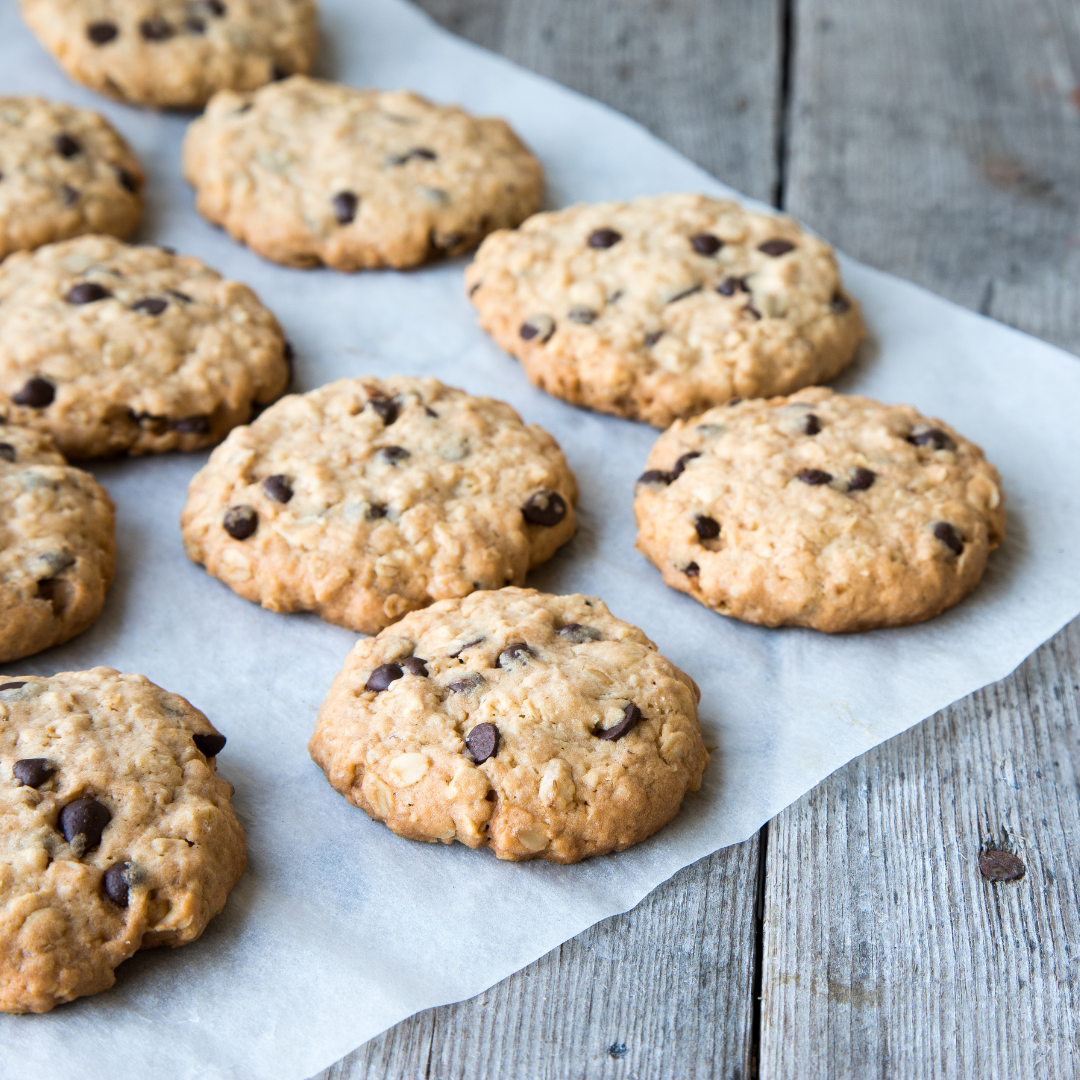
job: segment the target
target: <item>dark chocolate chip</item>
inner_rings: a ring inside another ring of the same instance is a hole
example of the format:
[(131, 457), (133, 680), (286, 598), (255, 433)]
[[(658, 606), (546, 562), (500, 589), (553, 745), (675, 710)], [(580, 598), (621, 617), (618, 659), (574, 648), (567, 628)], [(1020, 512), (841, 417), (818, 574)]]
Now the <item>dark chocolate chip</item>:
[(658, 330), (647, 333), (644, 338), (645, 347), (650, 348), (654, 346), (663, 336), (665, 332), (664, 330)]
[(709, 516), (700, 515), (695, 518), (695, 527), (698, 537), (703, 540), (711, 540), (715, 539), (720, 535), (721, 527), (717, 521)]
[(979, 866), (982, 876), (990, 881), (1001, 882), (1019, 881), (1026, 874), (1026, 867), (1019, 857), (1010, 852), (997, 849), (992, 849), (980, 854), (979, 859)]
[(398, 661), (399, 666), (407, 673), (420, 677), (426, 677), (428, 674), (426, 663), (423, 659), (415, 656), (408, 656)]
[(163, 18), (158, 16), (141, 21), (139, 25), (140, 34), (146, 41), (162, 41), (171, 38), (174, 34), (173, 27)]
[(940, 429), (929, 427), (914, 429), (907, 437), (908, 442), (917, 446), (929, 446), (936, 450), (954, 450), (954, 442), (948, 434)]
[(699, 576), (700, 568), (696, 562), (690, 562), (682, 571), (685, 576), (692, 578)]
[(468, 294), (471, 298), (482, 286), (482, 281), (477, 281), (468, 289)]
[(622, 234), (610, 228), (601, 228), (593, 231), (588, 238), (588, 244), (591, 248), (604, 249), (611, 247), (622, 239)]
[(833, 295), (830, 305), (832, 312), (836, 314), (845, 314), (851, 307), (851, 301), (842, 293), (838, 292)]
[(119, 29), (114, 23), (107, 21), (98, 21), (87, 25), (87, 37), (93, 44), (101, 46), (115, 39), (119, 33)]
[(216, 17), (224, 17), (227, 11), (226, 4), (221, 0), (204, 0), (204, 6)]
[(379, 449), (378, 454), (386, 461), (393, 463), (407, 459), (411, 456), (409, 451), (399, 446), (386, 446)]
[(674, 478), (673, 473), (662, 470), (646, 470), (636, 481), (637, 484), (662, 484), (667, 485), (671, 483)]
[(740, 286), (739, 279), (730, 276), (725, 278), (716, 286), (716, 290), (719, 294), (729, 297), (734, 295)]
[(290, 76), (290, 72), (281, 65), (275, 62), (272, 66), (271, 77), (272, 81), (281, 81)]
[(62, 184), (61, 189), (62, 200), (65, 206), (72, 206), (78, 201), (79, 195), (79, 191), (75, 188), (67, 184)]
[(567, 505), (565, 499), (557, 492), (546, 490), (542, 490), (533, 494), (522, 508), (522, 514), (526, 521), (532, 524), (549, 527), (559, 524), (565, 518), (567, 511)]
[(393, 424), (398, 417), (399, 411), (399, 406), (396, 400), (381, 398), (373, 398), (368, 403), (375, 412), (380, 416), (385, 426), (389, 426)]
[(100, 285), (94, 282), (82, 282), (73, 286), (68, 292), (65, 298), (68, 303), (75, 305), (81, 305), (98, 301), (108, 298), (111, 294)]
[(673, 303), (697, 293), (702, 290), (702, 285), (699, 283), (685, 289), (675, 295), (668, 298), (667, 303)]
[(357, 196), (352, 191), (342, 191), (333, 196), (332, 203), (335, 216), (339, 224), (345, 225), (351, 223), (355, 218), (359, 201)]
[(524, 661), (535, 655), (528, 645), (524, 643), (515, 643), (510, 645), (499, 654), (495, 663), (495, 668), (505, 668), (518, 661)]
[(288, 503), (293, 496), (294, 492), (286, 476), (278, 473), (265, 479), (262, 483), (262, 490), (270, 499), (283, 504)]
[(829, 484), (832, 479), (832, 475), (824, 470), (812, 468), (804, 468), (797, 473), (797, 479), (810, 486), (819, 486)]
[(132, 193), (136, 193), (138, 185), (134, 175), (126, 169), (118, 167), (116, 173), (118, 180), (125, 189)]
[(132, 307), (133, 310), (145, 313), (152, 316), (160, 315), (168, 306), (168, 301), (155, 297), (146, 297), (136, 302)]
[(29, 759), (21, 759), (15, 762), (12, 769), (13, 776), (24, 786), (37, 788), (47, 780), (55, 770), (45, 758), (31, 758)]
[(536, 340), (538, 344), (545, 344), (555, 332), (556, 326), (554, 319), (547, 315), (536, 315), (525, 321), (519, 328), (519, 336), (526, 341)]
[(128, 872), (131, 865), (125, 861), (114, 864), (108, 868), (103, 876), (103, 890), (108, 899), (119, 907), (127, 907), (129, 900), (129, 887)]
[(933, 533), (936, 538), (943, 543), (957, 556), (962, 554), (964, 545), (963, 540), (956, 528), (949, 523), (939, 522), (933, 526)]
[(849, 491), (861, 491), (869, 489), (873, 484), (876, 478), (876, 474), (871, 470), (861, 467), (856, 467), (851, 472), (849, 477), (848, 488)]
[(724, 242), (714, 235), (707, 233), (702, 233), (690, 237), (690, 244), (697, 253), (707, 256), (711, 256), (721, 249)]
[(479, 673), (467, 672), (463, 677), (448, 684), (447, 688), (450, 692), (469, 694), (483, 685), (486, 681)]
[(731, 399), (726, 403), (728, 407), (737, 406), (735, 405), (741, 404), (744, 399), (740, 397), (736, 397)]
[(189, 16), (184, 21), (183, 25), (185, 30), (190, 33), (198, 35), (204, 34), (206, 30), (206, 24), (204, 20), (195, 16)]
[(208, 417), (198, 415), (177, 419), (173, 424), (174, 430), (180, 433), (187, 434), (209, 434), (211, 431), (211, 425)]
[(103, 830), (111, 819), (111, 811), (91, 797), (85, 796), (66, 804), (60, 812), (58, 822), (65, 840), (73, 845), (78, 837), (83, 837), (82, 854), (96, 847), (100, 842)]
[(18, 689), (26, 685), (26, 681), (13, 681), (0, 684), (0, 692), (8, 691)]
[(425, 147), (413, 148), (409, 153), (409, 158), (432, 161), (437, 159), (436, 153), (430, 149)]
[(633, 702), (629, 702), (624, 708), (624, 718), (610, 728), (606, 729), (596, 728), (592, 734), (601, 739), (611, 741), (621, 738), (634, 728), (642, 718), (640, 710)]
[(207, 734), (199, 733), (193, 734), (193, 740), (197, 749), (207, 758), (215, 757), (224, 747), (227, 741), (226, 737), (216, 732)]
[(256, 510), (248, 505), (239, 505), (229, 508), (223, 520), (223, 527), (230, 536), (237, 540), (245, 540), (255, 533), (258, 525), (258, 515)]
[(761, 312), (751, 303), (747, 303), (742, 310), (754, 320), (760, 320), (762, 316)]
[(582, 325), (588, 325), (594, 322), (597, 317), (597, 313), (592, 309), (582, 306), (575, 306), (568, 311), (567, 318), (572, 322)]
[(372, 521), (380, 519), (385, 517), (387, 513), (387, 507), (379, 504), (370, 504), (365, 513), (366, 520)]
[(497, 754), (500, 738), (499, 731), (495, 725), (490, 723), (481, 723), (474, 726), (465, 739), (466, 745), (475, 763), (480, 764)]
[(602, 633), (591, 627), (573, 622), (562, 627), (558, 631), (559, 636), (575, 644), (581, 644), (601, 640)]
[(803, 430), (805, 435), (813, 436), (821, 432), (821, 424), (819, 418), (814, 414), (811, 413), (806, 415), (803, 422)]
[(170, 288), (165, 290), (170, 295), (186, 303), (192, 303), (195, 301), (189, 295), (174, 289)]
[(39, 377), (33, 377), (22, 388), (11, 397), (14, 404), (35, 408), (43, 408), (51, 404), (55, 397), (55, 388), (50, 382)]
[(778, 238), (769, 240), (759, 245), (758, 250), (767, 255), (774, 257), (779, 257), (794, 250), (796, 245), (788, 240)]
[(387, 663), (379, 666), (372, 672), (365, 685), (365, 690), (377, 692), (385, 691), (395, 681), (403, 677), (403, 668), (396, 663)]
[(671, 472), (672, 480), (677, 479), (685, 470), (690, 461), (702, 456), (701, 452), (691, 451), (680, 456), (677, 460)]
[(452, 658), (458, 658), (461, 654), (463, 652), (479, 644), (485, 640), (483, 636), (481, 636), (464, 644), (456, 651), (448, 655)]
[(53, 141), (55, 149), (65, 158), (70, 158), (75, 156), (81, 152), (82, 147), (79, 141), (66, 133), (62, 133), (55, 136)]
[(17, 452), (14, 446), (5, 442), (0, 442), (0, 459), (13, 464), (17, 458)]

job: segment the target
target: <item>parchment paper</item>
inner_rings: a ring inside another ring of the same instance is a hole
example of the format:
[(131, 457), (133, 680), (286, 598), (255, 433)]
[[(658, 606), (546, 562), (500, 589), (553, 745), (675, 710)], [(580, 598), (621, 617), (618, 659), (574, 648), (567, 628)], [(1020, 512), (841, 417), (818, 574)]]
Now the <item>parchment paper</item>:
[[(172, 245), (253, 286), (281, 319), (297, 348), (300, 390), (353, 374), (421, 373), (506, 400), (557, 436), (582, 486), (580, 534), (529, 583), (552, 592), (584, 591), (604, 597), (616, 614), (638, 624), (701, 685), (705, 742), (719, 746), (703, 787), (667, 829), (632, 850), (571, 867), (500, 863), (486, 852), (400, 840), (335, 794), (305, 754), (317, 707), (356, 636), (311, 617), (274, 615), (240, 599), (184, 558), (177, 523), (188, 483), (205, 454), (94, 464), (118, 505), (119, 574), (99, 623), (71, 644), (3, 669), (5, 676), (107, 665), (143, 674), (200, 706), (229, 738), (218, 768), (236, 787), (235, 804), (249, 838), (249, 868), (221, 914), (194, 946), (139, 954), (120, 968), (115, 989), (35, 1017), (0, 1017), (0, 1075), (69, 1076), (105, 1080), (308, 1077), (408, 1014), (476, 994), (602, 918), (627, 909), (684, 865), (751, 835), (761, 824), (848, 760), (973, 690), (1002, 677), (1080, 610), (1080, 424), (1080, 362), (1071, 356), (847, 259), (843, 266), (851, 292), (862, 301), (874, 339), (839, 386), (942, 416), (984, 447), (1003, 475), (1009, 510), (1008, 537), (972, 598), (925, 626), (840, 638), (799, 630), (763, 630), (722, 618), (670, 589), (633, 549), (632, 484), (657, 433), (646, 426), (576, 410), (530, 388), (519, 368), (480, 333), (462, 291), (462, 261), (406, 274), (291, 271), (263, 262), (200, 220), (180, 175), (179, 145), (188, 118), (140, 111), (110, 103), (68, 82), (22, 26), (10, 0), (0, 10), (0, 90), (41, 93), (100, 109), (127, 135), (150, 170), (150, 211), (141, 239)], [(403, 0), (324, 0), (322, 74), (358, 85), (402, 86), (510, 119), (549, 170), (549, 205), (683, 189), (729, 194), (726, 188), (628, 120), (443, 33)]]

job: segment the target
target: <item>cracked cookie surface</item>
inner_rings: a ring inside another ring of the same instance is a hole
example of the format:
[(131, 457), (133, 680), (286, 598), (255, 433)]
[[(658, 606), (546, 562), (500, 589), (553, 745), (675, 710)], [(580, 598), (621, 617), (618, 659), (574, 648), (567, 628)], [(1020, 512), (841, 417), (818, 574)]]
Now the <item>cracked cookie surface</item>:
[(12, 255), (0, 265), (0, 408), (10, 421), (48, 431), (68, 458), (200, 449), (218, 443), (230, 429), (250, 419), (255, 405), (265, 405), (280, 396), (289, 381), (288, 347), (277, 321), (247, 286), (225, 279), (196, 259), (156, 248), (131, 246), (109, 237), (87, 236)]
[(198, 212), (270, 261), (306, 268), (322, 264), (343, 271), (385, 266), (403, 268), (468, 250), (492, 230), (513, 226), (538, 209), (544, 178), (538, 163), (503, 120), (473, 117), (455, 106), (438, 106), (413, 93), (365, 90), (297, 76), (250, 94), (221, 93), (190, 127), (184, 143), (184, 174), (195, 187)]
[(141, 677), (102, 667), (46, 677), (16, 677), (0, 681), (0, 949), (0, 1011), (44, 1013), (56, 1005), (113, 986), (115, 968), (141, 948), (184, 945), (198, 938), (211, 918), (218, 913), (245, 866), (245, 837), (231, 806), (232, 785), (216, 775), (216, 757), (226, 742), (204, 715), (184, 700)]
[(504, 350), (519, 359), (532, 383), (567, 402), (662, 427), (737, 397), (763, 397), (790, 392), (835, 376), (852, 359), (864, 333), (859, 305), (844, 292), (832, 249), (787, 218), (747, 211), (734, 202), (690, 194), (669, 194), (620, 203), (582, 204), (532, 217), (516, 230), (497, 232), (484, 242), (466, 273), (466, 285), (482, 326)]
[(107, 121), (97, 113), (37, 97), (0, 97), (0, 259), (17, 250), (29, 250), (45, 244), (89, 233), (101, 233), (126, 238), (136, 229), (142, 214), (143, 169), (126, 143)]
[(665, 582), (721, 613), (768, 626), (795, 625), (836, 633), (904, 625), (928, 619), (960, 601), (981, 579), (989, 554), (1005, 537), (1005, 510), (1000, 478), (981, 450), (941, 421), (922, 417), (915, 409), (811, 387), (787, 398), (731, 404), (674, 425), (657, 440), (637, 485), (634, 509), (638, 527), (637, 548), (662, 571)]
[(0, 589), (0, 662), (13, 661), (66, 641), (87, 629), (99, 616), (115, 569), (114, 508), (107, 492), (90, 474), (68, 465), (47, 434), (11, 425), (0, 425)]
[(233, 432), (191, 482), (181, 525), (187, 555), (243, 597), (276, 611), (314, 611), (327, 621), (372, 634), (407, 613), (438, 600), (524, 582), (527, 570), (549, 559), (574, 533), (577, 484), (556, 441), (537, 425), (526, 425), (509, 405), (489, 398), (474, 397), (430, 378), (346, 378), (305, 394), (286, 397), (250, 424)]
[(20, 0), (21, 13), (33, 32), (72, 79), (116, 99), (159, 108), (189, 108), (202, 106), (216, 92), (223, 89), (251, 90), (280, 77), (310, 70), (318, 44), (317, 9), (313, 0)]
[(492, 848), (499, 858), (514, 861), (537, 859), (566, 863), (630, 846), (653, 834), (676, 815), (687, 791), (697, 791), (708, 760), (697, 718), (698, 689), (692, 679), (664, 658), (641, 630), (612, 616), (601, 600), (580, 595), (556, 596), (512, 587), (436, 604), (355, 645), (322, 706), (309, 750), (334, 789), (404, 838)]

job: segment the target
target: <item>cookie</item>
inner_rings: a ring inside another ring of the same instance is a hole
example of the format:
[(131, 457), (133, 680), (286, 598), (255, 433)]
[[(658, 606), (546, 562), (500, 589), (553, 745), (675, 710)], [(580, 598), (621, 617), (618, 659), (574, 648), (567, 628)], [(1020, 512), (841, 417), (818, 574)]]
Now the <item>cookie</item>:
[(1005, 510), (1000, 478), (979, 449), (941, 421), (922, 417), (914, 408), (811, 388), (786, 398), (733, 403), (674, 426), (657, 440), (638, 483), (634, 507), (638, 528), (637, 548), (662, 571), (665, 582), (723, 614), (768, 626), (797, 625), (833, 633), (919, 623), (961, 600), (981, 579), (989, 552), (1005, 538)]
[(309, 750), (334, 789), (404, 838), (491, 848), (500, 859), (570, 862), (637, 844), (671, 821), (688, 791), (697, 791), (709, 760), (697, 719), (697, 684), (661, 655), (640, 629), (611, 615), (602, 600), (581, 595), (555, 596), (515, 587), (437, 603), (354, 646), (322, 706)]
[(549, 559), (574, 534), (577, 484), (556, 441), (536, 425), (525, 425), (512, 407), (489, 398), (474, 397), (429, 378), (343, 379), (308, 393), (286, 397), (249, 426), (235, 430), (191, 482), (181, 524), (187, 555), (245, 598), (279, 612), (314, 611), (325, 620), (363, 633), (375, 633), (405, 614), (435, 601), (524, 581), (527, 570)]
[(481, 325), (503, 349), (520, 360), (531, 383), (567, 402), (663, 427), (736, 397), (759, 397), (787, 393), (835, 376), (853, 357), (864, 332), (858, 304), (845, 293), (831, 248), (788, 218), (746, 211), (735, 203), (691, 194), (670, 194), (623, 203), (583, 204), (530, 218), (518, 230), (498, 232), (484, 241), (465, 277)]
[(126, 239), (141, 221), (144, 172), (127, 144), (105, 119), (97, 113), (37, 97), (0, 97), (0, 259), (17, 250), (29, 250), (51, 242), (89, 233), (103, 233)]
[(314, 0), (20, 0), (23, 18), (72, 79), (116, 99), (159, 108), (192, 108), (202, 106), (215, 92), (225, 89), (249, 90), (285, 76), (310, 70), (317, 47), (317, 10)]
[(540, 166), (503, 120), (475, 118), (457, 107), (436, 105), (413, 93), (367, 90), (296, 76), (253, 93), (222, 92), (211, 101), (204, 115), (190, 126), (184, 145), (184, 174), (195, 187), (198, 212), (267, 259), (299, 268), (324, 264), (342, 272), (375, 267), (406, 268), (436, 257), (463, 253), (494, 229), (514, 226), (539, 207), (544, 181)]
[(114, 507), (107, 492), (91, 475), (67, 464), (47, 434), (11, 425), (0, 425), (0, 505), (5, 508), (0, 524), (0, 663), (15, 660), (69, 640), (89, 627), (99, 616), (115, 570)]
[(274, 317), (245, 285), (225, 280), (198, 260), (158, 248), (129, 246), (110, 237), (90, 236), (45, 246), (34, 252), (13, 254), (0, 265), (0, 411), (11, 421), (49, 432), (68, 458), (197, 449), (218, 443), (231, 428), (250, 419), (254, 408), (280, 397), (289, 379), (288, 346)]
[(99, 667), (42, 678), (26, 676), (0, 681), (0, 1009), (6, 1012), (46, 1012), (56, 1005), (113, 986), (115, 968), (140, 949), (188, 944), (198, 938), (212, 917), (221, 911), (245, 864), (245, 836), (231, 806), (232, 785), (216, 775), (216, 757), (227, 741), (198, 709), (140, 676)]

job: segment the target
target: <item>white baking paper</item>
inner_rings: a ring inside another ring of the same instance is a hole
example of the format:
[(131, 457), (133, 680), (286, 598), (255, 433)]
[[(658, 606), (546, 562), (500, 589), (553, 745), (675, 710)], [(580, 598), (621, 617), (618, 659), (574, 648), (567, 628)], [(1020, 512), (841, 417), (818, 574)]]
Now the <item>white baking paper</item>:
[[(102, 110), (126, 134), (149, 169), (149, 215), (141, 239), (174, 246), (253, 286), (280, 318), (297, 348), (300, 389), (353, 374), (421, 373), (506, 400), (557, 436), (581, 484), (580, 532), (529, 584), (554, 592), (582, 591), (603, 597), (617, 615), (638, 624), (701, 685), (705, 742), (719, 746), (702, 789), (664, 831), (632, 850), (570, 867), (500, 863), (487, 852), (400, 840), (333, 792), (305, 752), (317, 707), (356, 636), (307, 616), (274, 615), (240, 599), (184, 558), (177, 524), (188, 482), (205, 454), (94, 464), (118, 505), (119, 573), (99, 623), (69, 645), (2, 669), (7, 676), (105, 665), (140, 673), (195, 702), (229, 738), (218, 768), (232, 783), (249, 842), (249, 867), (222, 913), (194, 946), (139, 954), (121, 967), (115, 989), (38, 1016), (0, 1017), (0, 1075), (144, 1080), (153, 1077), (302, 1080), (414, 1011), (475, 995), (599, 920), (627, 909), (679, 868), (745, 837), (843, 763), (1013, 668), (1080, 610), (1080, 365), (1074, 357), (847, 259), (843, 265), (850, 291), (862, 301), (873, 339), (840, 386), (941, 416), (983, 446), (1002, 473), (1008, 500), (1008, 537), (973, 597), (926, 625), (839, 638), (801, 630), (764, 630), (726, 619), (669, 589), (633, 547), (632, 486), (657, 432), (646, 426), (576, 410), (530, 388), (520, 369), (479, 332), (462, 289), (462, 261), (413, 272), (340, 275), (270, 266), (200, 220), (180, 173), (180, 141), (188, 118), (120, 107), (71, 84), (23, 28), (10, 0), (0, 8), (0, 90), (38, 92)], [(549, 171), (549, 205), (686, 189), (729, 195), (723, 186), (627, 119), (444, 33), (402, 0), (324, 0), (322, 74), (353, 84), (408, 88), (510, 119)]]

